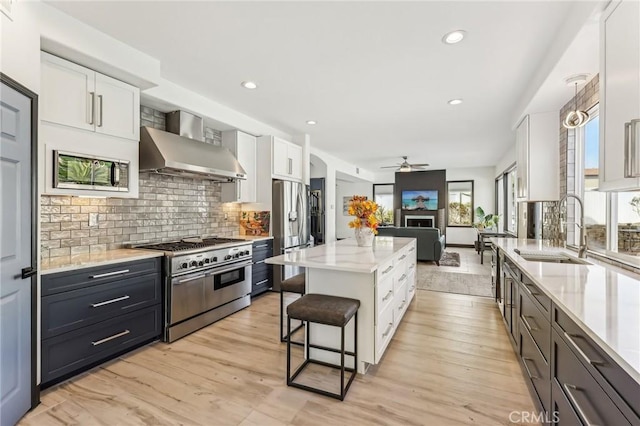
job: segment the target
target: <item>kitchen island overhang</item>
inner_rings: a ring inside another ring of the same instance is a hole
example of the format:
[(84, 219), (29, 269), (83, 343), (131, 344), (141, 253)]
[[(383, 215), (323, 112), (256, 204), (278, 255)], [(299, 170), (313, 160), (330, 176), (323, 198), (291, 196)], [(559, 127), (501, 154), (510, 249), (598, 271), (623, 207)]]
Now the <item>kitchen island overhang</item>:
[[(365, 373), (369, 365), (379, 363), (385, 351), (415, 294), (416, 288), (416, 240), (412, 238), (386, 237), (376, 237), (372, 247), (359, 247), (354, 239), (347, 239), (266, 259), (266, 262), (275, 265), (292, 265), (306, 268), (306, 293), (324, 294), (359, 299), (361, 304), (358, 313), (358, 373)], [(340, 340), (340, 331), (317, 323), (310, 327), (311, 339), (314, 344), (339, 348)], [(311, 349), (311, 356), (332, 363), (339, 363), (339, 355), (320, 352)], [(353, 327), (347, 327), (346, 342), (353, 342)], [(347, 365), (353, 368), (353, 361), (348, 359)], [(347, 345), (347, 350), (354, 350)]]

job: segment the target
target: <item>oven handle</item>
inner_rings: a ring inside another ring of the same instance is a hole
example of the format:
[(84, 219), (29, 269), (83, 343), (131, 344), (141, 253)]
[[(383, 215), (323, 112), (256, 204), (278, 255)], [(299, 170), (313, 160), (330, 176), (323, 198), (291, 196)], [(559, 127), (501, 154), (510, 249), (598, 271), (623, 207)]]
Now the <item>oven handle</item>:
[(216, 269), (206, 274), (205, 276), (209, 276), (218, 274), (223, 273), (241, 268), (244, 267), (249, 266), (253, 263), (250, 261), (246, 262), (240, 263), (234, 264), (230, 267), (229, 267), (222, 269)]
[(183, 279), (179, 280), (178, 280), (176, 284), (181, 284), (183, 283), (192, 281), (203, 278), (207, 275), (203, 274), (198, 274), (198, 275)]

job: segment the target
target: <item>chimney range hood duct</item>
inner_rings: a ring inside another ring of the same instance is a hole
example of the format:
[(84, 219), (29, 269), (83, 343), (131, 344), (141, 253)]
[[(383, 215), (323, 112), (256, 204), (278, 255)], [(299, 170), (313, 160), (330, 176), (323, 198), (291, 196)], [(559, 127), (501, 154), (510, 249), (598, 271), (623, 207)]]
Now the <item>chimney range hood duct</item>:
[(152, 172), (169, 175), (227, 182), (234, 181), (238, 179), (246, 179), (246, 173), (232, 153), (228, 149), (204, 142), (202, 118), (182, 111), (175, 111), (167, 115), (167, 127), (172, 133), (148, 127), (141, 127), (140, 136), (139, 165), (140, 172)]

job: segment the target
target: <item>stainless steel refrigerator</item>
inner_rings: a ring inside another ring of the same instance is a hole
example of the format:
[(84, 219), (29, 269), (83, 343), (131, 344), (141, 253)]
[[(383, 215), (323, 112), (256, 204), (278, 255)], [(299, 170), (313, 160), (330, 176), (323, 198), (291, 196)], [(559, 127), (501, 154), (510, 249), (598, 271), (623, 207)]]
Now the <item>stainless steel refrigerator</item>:
[[(310, 247), (310, 218), (308, 198), (309, 190), (307, 186), (297, 182), (274, 180), (272, 191), (272, 232), (274, 239), (274, 255), (284, 254)], [(280, 291), (280, 284), (283, 280), (304, 272), (304, 268), (289, 266), (274, 266), (274, 274), (273, 291)]]

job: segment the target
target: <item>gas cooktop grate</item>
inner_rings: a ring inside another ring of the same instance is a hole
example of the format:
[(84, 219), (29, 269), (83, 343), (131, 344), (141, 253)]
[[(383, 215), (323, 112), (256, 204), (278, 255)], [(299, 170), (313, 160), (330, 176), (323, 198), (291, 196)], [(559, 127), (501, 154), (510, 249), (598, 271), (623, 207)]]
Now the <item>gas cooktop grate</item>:
[(177, 241), (144, 245), (136, 246), (136, 248), (145, 249), (169, 251), (175, 252), (180, 251), (211, 247), (222, 244), (234, 242), (242, 242), (245, 240), (229, 238), (207, 238), (197, 241)]

